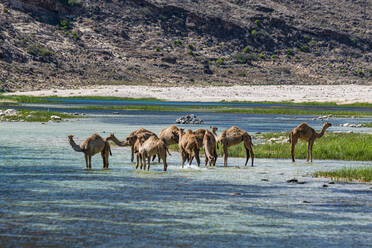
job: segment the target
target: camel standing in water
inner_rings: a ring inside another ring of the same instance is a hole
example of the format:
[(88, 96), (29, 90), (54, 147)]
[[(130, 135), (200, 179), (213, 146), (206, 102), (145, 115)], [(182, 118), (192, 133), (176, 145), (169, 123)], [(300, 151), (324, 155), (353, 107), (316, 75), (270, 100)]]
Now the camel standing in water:
[(193, 133), (192, 130), (188, 130), (185, 134), (183, 128), (179, 128), (179, 150), (181, 154), (182, 160), (182, 169), (184, 166), (184, 164), (187, 158), (189, 161), (190, 166), (194, 157), (195, 157), (197, 161), (198, 166), (200, 166), (200, 162), (199, 151), (200, 148), (196, 137)]
[(168, 170), (167, 169), (167, 164), (166, 160), (167, 152), (170, 156), (171, 155), (169, 152), (167, 147), (163, 140), (159, 139), (157, 136), (153, 135), (154, 136), (150, 136), (147, 140), (145, 137), (139, 137), (138, 140), (139, 144), (138, 151), (138, 155), (140, 159), (141, 163), (141, 168), (143, 167), (145, 171), (146, 169), (146, 158), (148, 162), (147, 169), (148, 171), (150, 168), (150, 158), (155, 155), (158, 155), (163, 161), (164, 167), (164, 171)]
[(208, 130), (206, 130), (203, 139), (203, 146), (205, 154), (205, 166), (207, 166), (208, 161), (209, 163), (210, 166), (215, 166), (217, 157), (216, 146), (216, 140), (214, 134), (212, 133)]
[(318, 138), (321, 138), (324, 134), (327, 128), (331, 127), (333, 125), (332, 124), (328, 122), (324, 122), (322, 130), (318, 133), (311, 127), (306, 123), (304, 122), (300, 124), (290, 132), (289, 137), (291, 145), (291, 154), (292, 162), (295, 162), (294, 155), (294, 153), (295, 147), (299, 139), (303, 140), (308, 142), (307, 153), (307, 161), (311, 161), (312, 163), (312, 153), (314, 141)]
[(77, 152), (83, 152), (85, 157), (86, 167), (87, 168), (91, 168), (91, 157), (100, 152), (103, 160), (103, 168), (108, 168), (109, 164), (108, 158), (110, 154), (111, 155), (112, 155), (109, 143), (107, 141), (97, 134), (94, 134), (88, 138), (82, 143), (78, 146), (73, 139), (73, 135), (69, 135), (67, 136), (70, 144), (73, 149)]
[[(138, 134), (146, 134), (148, 138), (149, 137), (152, 135), (156, 135), (156, 134), (148, 130), (143, 128), (139, 128), (131, 133), (129, 135), (124, 142), (120, 142), (120, 141), (117, 143), (112, 139), (118, 146), (131, 146), (131, 162), (135, 161), (134, 160), (134, 146), (136, 142)], [(118, 141), (117, 138), (116, 141)]]
[[(173, 144), (178, 144), (179, 140), (179, 130), (177, 126), (173, 125), (172, 125), (167, 128), (161, 130), (158, 136), (167, 146), (168, 147)], [(160, 164), (160, 158), (158, 155), (158, 161)], [(155, 157), (155, 155), (153, 159), (154, 161)]]
[(228, 151), (228, 147), (233, 146), (239, 144), (243, 141), (246, 152), (246, 159), (245, 166), (246, 166), (250, 156), (251, 156), (252, 160), (252, 162), (251, 166), (253, 166), (254, 160), (254, 155), (252, 146), (253, 146), (252, 142), (251, 137), (247, 132), (239, 128), (239, 127), (234, 126), (224, 131), (223, 131), (219, 137), (218, 136), (217, 142), (222, 144), (224, 156), (224, 164), (225, 168), (227, 165)]
[[(135, 140), (131, 138), (128, 139), (128, 138), (124, 141), (123, 142), (117, 139), (115, 135), (112, 132), (106, 139), (107, 141), (111, 140), (112, 141), (118, 146), (122, 147), (131, 145), (131, 151), (136, 154), (136, 169), (138, 168), (140, 159), (138, 152), (139, 148), (139, 141), (137, 141), (141, 138), (144, 138), (145, 140), (152, 136), (154, 136), (154, 134), (149, 132), (143, 132), (136, 135), (135, 134)], [(134, 142), (134, 144), (132, 146), (133, 140)], [(130, 136), (130, 137), (134, 137), (134, 136)]]

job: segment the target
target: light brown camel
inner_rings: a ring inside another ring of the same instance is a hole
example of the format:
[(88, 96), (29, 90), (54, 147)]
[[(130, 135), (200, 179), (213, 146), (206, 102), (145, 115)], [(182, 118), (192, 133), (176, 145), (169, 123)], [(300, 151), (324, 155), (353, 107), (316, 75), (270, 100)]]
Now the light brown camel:
[(192, 131), (194, 135), (195, 135), (198, 142), (200, 148), (203, 147), (203, 141), (204, 135), (206, 131), (206, 129), (205, 129), (199, 128), (201, 129), (198, 129), (194, 131)]
[(203, 142), (203, 146), (205, 154), (205, 166), (207, 166), (208, 161), (210, 166), (215, 166), (217, 157), (216, 146), (216, 140), (213, 134), (208, 130), (206, 130), (204, 135)]
[(321, 138), (324, 134), (327, 128), (331, 127), (333, 125), (332, 124), (328, 122), (324, 122), (322, 130), (318, 133), (311, 127), (306, 123), (304, 122), (300, 124), (290, 132), (289, 137), (291, 145), (291, 154), (292, 162), (295, 162), (294, 155), (294, 153), (295, 147), (299, 139), (303, 140), (308, 142), (307, 155), (307, 161), (311, 161), (312, 163), (312, 153), (314, 141), (318, 138)]
[(148, 163), (147, 166), (147, 170), (151, 169), (150, 168), (150, 161), (152, 156), (157, 155), (163, 160), (164, 170), (165, 172), (167, 169), (167, 164), (166, 160), (167, 152), (170, 156), (172, 154), (170, 154), (166, 145), (163, 141), (156, 136), (151, 136), (147, 139), (146, 140), (143, 136), (138, 138), (139, 145), (138, 149), (138, 153), (141, 163), (141, 168), (143, 167), (144, 170), (146, 170), (146, 158)]
[(178, 144), (179, 140), (179, 136), (178, 131), (179, 133), (179, 129), (177, 126), (173, 125), (171, 125), (171, 126), (160, 131), (158, 137), (164, 141), (167, 146), (174, 144)]
[(239, 128), (239, 127), (234, 126), (224, 131), (223, 131), (219, 137), (218, 136), (217, 142), (222, 144), (224, 156), (224, 166), (227, 166), (228, 151), (228, 147), (233, 146), (239, 144), (243, 141), (246, 152), (246, 159), (245, 166), (246, 166), (250, 156), (252, 160), (251, 165), (252, 166), (253, 166), (254, 160), (253, 146), (251, 136), (245, 131)]
[(182, 169), (184, 166), (184, 164), (187, 158), (189, 161), (190, 166), (194, 157), (195, 157), (197, 161), (197, 165), (200, 166), (200, 162), (199, 151), (200, 148), (196, 137), (193, 133), (192, 130), (188, 130), (185, 134), (183, 128), (179, 128), (179, 150), (181, 154), (182, 160)]
[[(151, 131), (148, 130), (143, 128), (139, 128), (131, 133), (129, 135), (126, 139), (126, 140), (122, 142), (116, 143), (119, 146), (131, 146), (131, 162), (135, 161), (134, 160), (134, 145), (137, 139), (137, 135), (141, 134), (142, 133), (146, 133), (149, 138), (152, 135), (157, 135)], [(114, 139), (113, 141), (115, 142)]]
[[(170, 126), (160, 131), (158, 137), (163, 140), (163, 141), (168, 147), (173, 144), (178, 144), (179, 140), (179, 133), (178, 135), (179, 130), (177, 126), (173, 125)], [(160, 157), (158, 157), (159, 162), (160, 164)], [(154, 157), (155, 159), (155, 156)]]
[(91, 157), (100, 152), (103, 160), (103, 168), (108, 168), (109, 164), (108, 158), (110, 154), (111, 155), (112, 155), (110, 147), (109, 142), (107, 141), (97, 134), (94, 134), (88, 138), (82, 143), (78, 146), (73, 139), (73, 135), (68, 135), (68, 140), (73, 149), (77, 152), (83, 152), (85, 157), (86, 167), (87, 168), (91, 168)]
[[(136, 153), (136, 168), (138, 168), (139, 162), (139, 157), (138, 150), (139, 144), (138, 139), (142, 136), (145, 140), (152, 136), (154, 136), (154, 134), (150, 132), (143, 132), (135, 135), (130, 136), (130, 138), (123, 141), (118, 140), (114, 134), (112, 133), (105, 139), (108, 141), (112, 141), (117, 145), (122, 147), (131, 145), (131, 151), (134, 153)], [(135, 140), (133, 146), (132, 144), (133, 140)], [(132, 138), (135, 136), (135, 139)]]

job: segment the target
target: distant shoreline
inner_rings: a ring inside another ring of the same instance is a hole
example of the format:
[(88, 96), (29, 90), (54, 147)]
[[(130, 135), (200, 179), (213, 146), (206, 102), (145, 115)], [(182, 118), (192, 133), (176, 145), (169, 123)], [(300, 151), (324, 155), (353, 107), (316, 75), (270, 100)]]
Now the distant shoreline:
[(35, 91), (19, 91), (11, 93), (7, 93), (7, 95), (49, 96), (58, 96), (62, 97), (73, 96), (109, 96), (139, 98), (156, 98), (171, 101), (199, 101), (203, 102), (234, 101), (270, 101), (279, 102), (283, 101), (304, 102), (335, 102), (340, 104), (355, 103), (372, 103), (372, 86), (366, 85), (319, 85), (311, 86), (303, 85), (263, 86), (230, 86), (202, 87), (198, 86), (192, 87), (162, 87), (156, 86), (107, 85), (103, 86), (98, 86), (75, 89), (55, 89)]

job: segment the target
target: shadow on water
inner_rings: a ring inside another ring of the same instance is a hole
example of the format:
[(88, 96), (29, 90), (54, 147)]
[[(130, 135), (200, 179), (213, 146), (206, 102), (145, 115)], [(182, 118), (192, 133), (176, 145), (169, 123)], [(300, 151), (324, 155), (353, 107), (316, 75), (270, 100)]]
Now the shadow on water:
[[(363, 227), (366, 232), (371, 231), (372, 227), (361, 226), (347, 215), (361, 210), (359, 205), (357, 209), (345, 208), (343, 204), (327, 205), (330, 210), (324, 211), (324, 205), (304, 205), (290, 199), (286, 202), (276, 203), (284, 197), (272, 193), (285, 191), (289, 195), (298, 188), (286, 185), (267, 185), (226, 183), (219, 180), (200, 180), (196, 178), (185, 177), (181, 174), (139, 174), (127, 169), (97, 170), (88, 171), (74, 166), (57, 166), (45, 165), (41, 167), (27, 166), (18, 167), (10, 166), (0, 166), (0, 192), (3, 198), (0, 203), (1, 229), (0, 244), (7, 246), (87, 246), (121, 247), (130, 246), (172, 247), (176, 246), (189, 247), (216, 247), (256, 245), (283, 247), (302, 245), (308, 246), (319, 245), (334, 246), (340, 242), (348, 246), (356, 244), (354, 231), (348, 234), (349, 230), (358, 230)], [(320, 233), (332, 230), (336, 231), (343, 230), (344, 234), (336, 238), (331, 238)], [(345, 216), (333, 216), (332, 211), (341, 211)], [(368, 215), (372, 214), (372, 209), (363, 209), (363, 214)], [(319, 226), (323, 221), (329, 222), (328, 226)], [(349, 225), (341, 228), (337, 223), (345, 223)], [(357, 198), (362, 192), (355, 192), (353, 197)], [(310, 212), (302, 212), (307, 208), (311, 208)], [(238, 191), (241, 195), (233, 196)]]

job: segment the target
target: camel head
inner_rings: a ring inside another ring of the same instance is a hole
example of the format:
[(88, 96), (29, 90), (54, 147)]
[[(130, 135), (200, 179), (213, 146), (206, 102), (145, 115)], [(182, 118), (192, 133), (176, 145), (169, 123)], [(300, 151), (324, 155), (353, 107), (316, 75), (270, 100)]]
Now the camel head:
[(328, 122), (324, 122), (323, 124), (323, 128), (328, 128), (332, 126), (332, 124)]
[(212, 133), (217, 133), (215, 132), (219, 129), (215, 126), (210, 126), (210, 130), (211, 128)]
[(124, 142), (125, 142), (125, 145), (132, 146), (130, 145), (134, 145), (137, 139), (137, 136), (133, 135), (135, 136), (128, 136)]
[(178, 132), (179, 136), (179, 138), (183, 137), (181, 136), (184, 135), (184, 128), (179, 128)]
[(179, 132), (177, 131), (172, 131), (172, 140), (176, 141), (178, 144), (179, 140)]
[(115, 133), (110, 133), (110, 135), (105, 139), (107, 140), (111, 140), (115, 138), (116, 138), (114, 134)]
[(74, 135), (71, 135), (71, 134), (67, 136), (68, 140), (71, 141), (73, 139)]

